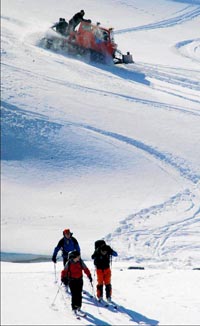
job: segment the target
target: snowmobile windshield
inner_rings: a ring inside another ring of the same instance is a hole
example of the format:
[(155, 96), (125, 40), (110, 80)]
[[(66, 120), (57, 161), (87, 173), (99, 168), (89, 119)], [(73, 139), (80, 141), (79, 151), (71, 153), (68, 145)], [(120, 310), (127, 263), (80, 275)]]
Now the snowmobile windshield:
[(112, 31), (110, 31), (110, 39), (111, 43), (115, 43), (114, 36), (114, 32)]
[(97, 43), (104, 42), (110, 41), (109, 40), (109, 32), (100, 28), (95, 28), (94, 30), (95, 38)]

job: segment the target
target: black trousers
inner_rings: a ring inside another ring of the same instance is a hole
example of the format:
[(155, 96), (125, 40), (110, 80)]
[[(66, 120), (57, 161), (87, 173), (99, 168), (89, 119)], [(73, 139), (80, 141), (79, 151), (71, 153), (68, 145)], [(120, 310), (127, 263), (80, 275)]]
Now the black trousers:
[(67, 261), (68, 261), (68, 257), (63, 257), (63, 263), (64, 267)]
[(69, 286), (71, 293), (71, 306), (73, 310), (79, 308), (81, 308), (82, 304), (82, 295), (83, 283), (83, 279), (81, 278), (77, 279), (70, 279), (69, 282)]

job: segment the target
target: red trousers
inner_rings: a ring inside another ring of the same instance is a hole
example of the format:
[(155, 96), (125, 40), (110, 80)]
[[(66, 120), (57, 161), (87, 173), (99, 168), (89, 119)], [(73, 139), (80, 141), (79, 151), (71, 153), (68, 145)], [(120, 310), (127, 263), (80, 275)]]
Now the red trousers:
[(99, 298), (103, 297), (103, 285), (105, 285), (106, 291), (106, 298), (112, 297), (111, 296), (112, 292), (111, 281), (111, 270), (112, 269), (108, 268), (103, 270), (101, 269), (96, 269), (97, 279), (97, 297)]

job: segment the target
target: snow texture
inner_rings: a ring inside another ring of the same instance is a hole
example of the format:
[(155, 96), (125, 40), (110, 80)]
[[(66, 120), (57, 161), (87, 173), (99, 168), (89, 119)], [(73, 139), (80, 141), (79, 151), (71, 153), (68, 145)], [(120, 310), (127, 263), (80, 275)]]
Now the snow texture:
[[(1, 0), (1, 85), (1, 114), (2, 120), (1, 143), (1, 319), (3, 325), (199, 325), (200, 317), (199, 295), (200, 281), (200, 74), (200, 1), (172, 0), (106, 0), (65, 1), (57, 3), (52, 0), (33, 1), (11, 0)], [(48, 50), (41, 46), (41, 41), (51, 27), (61, 16), (68, 20), (80, 9), (85, 9), (85, 17), (106, 27), (114, 27), (114, 36), (120, 50), (124, 53), (128, 51), (133, 55), (134, 63), (117, 65), (89, 62), (87, 58), (73, 57), (61, 51)], [(83, 311), (87, 312), (87, 316), (78, 320), (71, 314), (71, 297), (60, 284), (61, 256), (55, 266), (51, 261), (51, 255), (65, 228), (70, 228), (80, 245), (82, 257), (92, 272), (93, 288), (84, 276)], [(118, 311), (98, 305), (94, 297), (96, 285), (95, 271), (91, 257), (96, 239), (104, 239), (119, 255), (112, 260), (112, 275), (113, 299), (119, 307)]]

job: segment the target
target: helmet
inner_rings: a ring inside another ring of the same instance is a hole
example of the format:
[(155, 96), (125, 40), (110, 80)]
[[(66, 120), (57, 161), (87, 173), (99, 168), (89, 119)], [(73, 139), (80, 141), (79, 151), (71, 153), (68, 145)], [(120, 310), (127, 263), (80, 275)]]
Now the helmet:
[(70, 229), (64, 229), (63, 231), (63, 235), (68, 234), (70, 233)]
[(76, 257), (80, 256), (80, 252), (76, 250), (72, 250), (74, 251), (70, 251), (68, 254), (68, 259), (76, 258)]
[(84, 10), (81, 10), (80, 12), (83, 16), (85, 14)]

